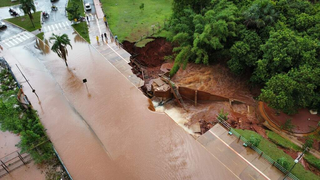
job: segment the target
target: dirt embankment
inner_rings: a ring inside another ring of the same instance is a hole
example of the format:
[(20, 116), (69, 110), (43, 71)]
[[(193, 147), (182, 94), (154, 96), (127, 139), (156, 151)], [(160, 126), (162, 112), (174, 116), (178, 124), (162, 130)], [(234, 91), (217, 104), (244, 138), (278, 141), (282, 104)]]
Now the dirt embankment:
[[(249, 88), (247, 78), (233, 75), (224, 63), (207, 66), (189, 63), (185, 70), (180, 69), (176, 75), (171, 79), (178, 85), (204, 91), (210, 93), (245, 102), (245, 104), (234, 104), (232, 105), (228, 102), (213, 102), (195, 105), (192, 101), (186, 101), (186, 105), (190, 111), (188, 113), (189, 121), (185, 126), (190, 126), (195, 123), (200, 123), (202, 132), (205, 132), (212, 127), (213, 124), (217, 123), (216, 117), (222, 109), (229, 114), (229, 123), (234, 127), (253, 130), (264, 135), (264, 130), (257, 119), (255, 108), (256, 104), (254, 98), (255, 93)], [(153, 79), (157, 78), (159, 74), (164, 73), (159, 69), (170, 69), (173, 65), (173, 63), (166, 63), (164, 59), (167, 56), (172, 55), (173, 46), (163, 38), (157, 38), (153, 41), (148, 43), (145, 47), (141, 48), (135, 47), (134, 43), (126, 42), (123, 43), (124, 47), (140, 65), (144, 67), (143, 73), (132, 63), (134, 73), (139, 77), (144, 79), (146, 85)]]

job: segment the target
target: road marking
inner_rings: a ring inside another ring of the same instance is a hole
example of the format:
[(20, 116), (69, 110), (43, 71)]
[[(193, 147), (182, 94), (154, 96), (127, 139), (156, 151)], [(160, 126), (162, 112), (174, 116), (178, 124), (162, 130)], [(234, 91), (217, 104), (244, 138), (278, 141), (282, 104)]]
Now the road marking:
[(28, 38), (25, 37), (21, 34), (20, 38), (24, 40), (24, 41), (28, 39)]
[(21, 37), (15, 39), (18, 40), (20, 43), (24, 41), (19, 39), (21, 39)]
[(47, 26), (47, 27), (49, 30), (50, 32), (51, 30), (50, 26)]
[(62, 28), (61, 23), (58, 23), (58, 25), (61, 29)]
[(10, 40), (15, 42), (15, 44), (19, 44), (19, 42), (14, 39)]
[(270, 178), (268, 177), (262, 172), (251, 163), (247, 160), (245, 158), (232, 148), (225, 142), (219, 137), (210, 130), (208, 131), (212, 134), (224, 144), (237, 155), (241, 158), (248, 164), (262, 175), (267, 179), (270, 180)]
[(29, 38), (33, 37), (31, 34), (25, 31), (25, 35), (29, 37)]
[(4, 43), (9, 47), (10, 47), (12, 46), (7, 43)]
[(9, 47), (16, 45), (14, 44), (10, 41), (7, 42), (12, 45)]
[[(113, 52), (114, 52), (122, 59), (126, 62), (129, 63), (129, 61), (128, 61), (124, 58), (112, 48), (109, 44), (108, 42), (107, 46), (108, 44), (108, 48), (109, 46)], [(101, 31), (97, 16), (95, 15), (97, 25), (99, 30), (99, 34), (102, 34)]]
[(54, 24), (54, 25), (57, 29), (58, 31), (59, 28), (57, 24)]

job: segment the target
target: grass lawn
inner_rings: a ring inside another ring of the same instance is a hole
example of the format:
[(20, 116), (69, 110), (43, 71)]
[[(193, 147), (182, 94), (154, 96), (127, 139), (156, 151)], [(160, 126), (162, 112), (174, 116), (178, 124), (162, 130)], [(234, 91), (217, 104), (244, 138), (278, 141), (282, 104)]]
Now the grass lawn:
[(19, 4), (19, 0), (15, 1), (16, 2), (11, 2), (11, 0), (1, 0), (0, 5), (0, 7), (3, 7), (15, 5)]
[(271, 131), (266, 131), (267, 135), (270, 140), (276, 144), (278, 144), (278, 145), (288, 149), (291, 149), (295, 151), (302, 151), (302, 149), (298, 146), (290, 141), (289, 141), (286, 139), (285, 139), (276, 133)]
[[(141, 39), (141, 36), (146, 36), (147, 32), (150, 35), (152, 32), (152, 25), (155, 25), (156, 30), (158, 27), (158, 22), (162, 28), (163, 27), (165, 19), (167, 20), (170, 18), (172, 11), (172, 4), (173, 0), (117, 0), (101, 0), (105, 14), (107, 15), (107, 20), (113, 34), (118, 36), (119, 41), (127, 40), (131, 42), (135, 42)], [(139, 6), (144, 2), (144, 10), (140, 10)]]
[(44, 33), (42, 32), (36, 35), (39, 39), (43, 40), (44, 38)]
[[(88, 42), (90, 43), (89, 33), (87, 24), (85, 23), (87, 22), (80, 22), (82, 23), (72, 25), (77, 32)], [(68, 5), (68, 7), (71, 7), (74, 3), (78, 5), (79, 5), (80, 16), (85, 16), (83, 1), (84, 0), (69, 0)], [(68, 16), (69, 20), (73, 20), (70, 15), (69, 13)]]
[(33, 13), (33, 20), (35, 27), (33, 27), (33, 26), (30, 19), (29, 20), (29, 16), (27, 15), (14, 18), (6, 19), (7, 21), (12, 23), (25, 29), (28, 31), (32, 32), (33, 31), (41, 28), (40, 18), (41, 16), (41, 11)]
[[(255, 136), (257, 138), (262, 140), (258, 146), (258, 148), (261, 150), (267, 155), (271, 157), (272, 159), (276, 161), (278, 159), (282, 157), (285, 157), (288, 161), (290, 169), (294, 163), (294, 159), (290, 156), (280, 149), (278, 149), (277, 145), (269, 141), (258, 134), (256, 132), (248, 130), (235, 129), (237, 132), (247, 139), (249, 139), (251, 135)], [(318, 176), (314, 174), (310, 171), (305, 170), (303, 166), (299, 163), (293, 168), (292, 172), (295, 176), (302, 180), (318, 180), (319, 178)]]
[[(78, 5), (79, 5), (80, 16), (85, 16), (83, 1), (84, 0), (69, 0), (68, 3), (68, 9), (70, 6), (71, 8), (74, 3)], [(71, 18), (70, 14), (68, 14), (68, 15), (68, 19), (71, 20), (74, 20), (72, 19)]]
[(88, 31), (88, 27), (86, 23), (87, 22), (80, 22), (82, 23), (72, 25), (77, 32), (88, 42), (90, 43), (89, 33)]

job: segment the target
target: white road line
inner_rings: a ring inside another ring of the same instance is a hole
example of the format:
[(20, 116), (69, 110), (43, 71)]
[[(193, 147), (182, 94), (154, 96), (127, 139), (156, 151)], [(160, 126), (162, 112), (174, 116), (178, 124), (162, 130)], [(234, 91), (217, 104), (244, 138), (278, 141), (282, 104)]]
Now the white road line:
[(58, 23), (58, 25), (61, 29), (62, 28), (61, 23)]
[(43, 31), (46, 32), (47, 30), (46, 26), (43, 26)]
[(11, 45), (7, 43), (4, 43), (9, 47), (11, 47)]
[(21, 38), (20, 37), (15, 39), (19, 41), (19, 42), (23, 42), (24, 41), (20, 40)]
[(18, 40), (17, 42), (16, 39), (12, 39), (13, 42), (14, 40), (15, 44), (19, 44)]
[(16, 45), (10, 41), (7, 42), (12, 45), (9, 47)]
[[(110, 46), (110, 49), (114, 52), (122, 59), (126, 62), (129, 63), (129, 61), (128, 61), (119, 54), (108, 44), (107, 44), (109, 48)], [(95, 15), (97, 25), (99, 30), (99, 34), (102, 34), (101, 31), (97, 16)]]
[(248, 164), (262, 175), (267, 179), (269, 180), (271, 179), (267, 176), (252, 164), (241, 155), (236, 151), (232, 148), (225, 142), (219, 137), (210, 130), (208, 131), (212, 134), (224, 144), (237, 155), (241, 158)]
[(19, 37), (24, 41), (28, 39), (29, 38), (26, 38), (22, 35)]
[(30, 33), (26, 32), (25, 31), (25, 35), (30, 38), (33, 37)]
[(50, 26), (47, 26), (47, 27), (49, 30), (50, 32), (51, 30)]
[(56, 24), (54, 24), (57, 30), (59, 29), (58, 25)]

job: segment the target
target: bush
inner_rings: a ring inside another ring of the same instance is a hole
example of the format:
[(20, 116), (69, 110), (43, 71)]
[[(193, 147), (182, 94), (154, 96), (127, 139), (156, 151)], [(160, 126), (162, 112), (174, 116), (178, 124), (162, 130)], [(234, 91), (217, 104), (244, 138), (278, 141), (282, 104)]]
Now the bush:
[(255, 136), (251, 135), (248, 141), (249, 144), (253, 146), (258, 147), (259, 143), (260, 143), (261, 139), (260, 139)]
[(302, 149), (297, 145), (285, 139), (276, 133), (271, 131), (266, 131), (266, 133), (269, 139), (273, 142), (282, 147), (294, 150), (295, 151), (301, 151)]
[[(245, 138), (248, 139), (252, 136), (261, 140), (261, 141), (258, 146), (258, 148), (264, 152), (264, 153), (270, 157), (275, 160), (279, 159), (283, 157), (287, 159), (289, 164), (289, 167), (292, 167), (294, 163), (294, 159), (283, 151), (277, 147), (277, 145), (271, 142), (264, 138), (260, 135), (253, 131), (247, 130), (235, 129), (236, 133), (237, 132)], [(311, 172), (312, 171), (305, 170), (303, 166), (299, 163), (293, 168), (292, 173), (301, 180), (319, 180), (318, 176)]]
[(288, 161), (285, 157), (282, 157), (278, 159), (277, 160), (276, 162), (286, 169), (288, 170), (289, 166), (289, 162)]

